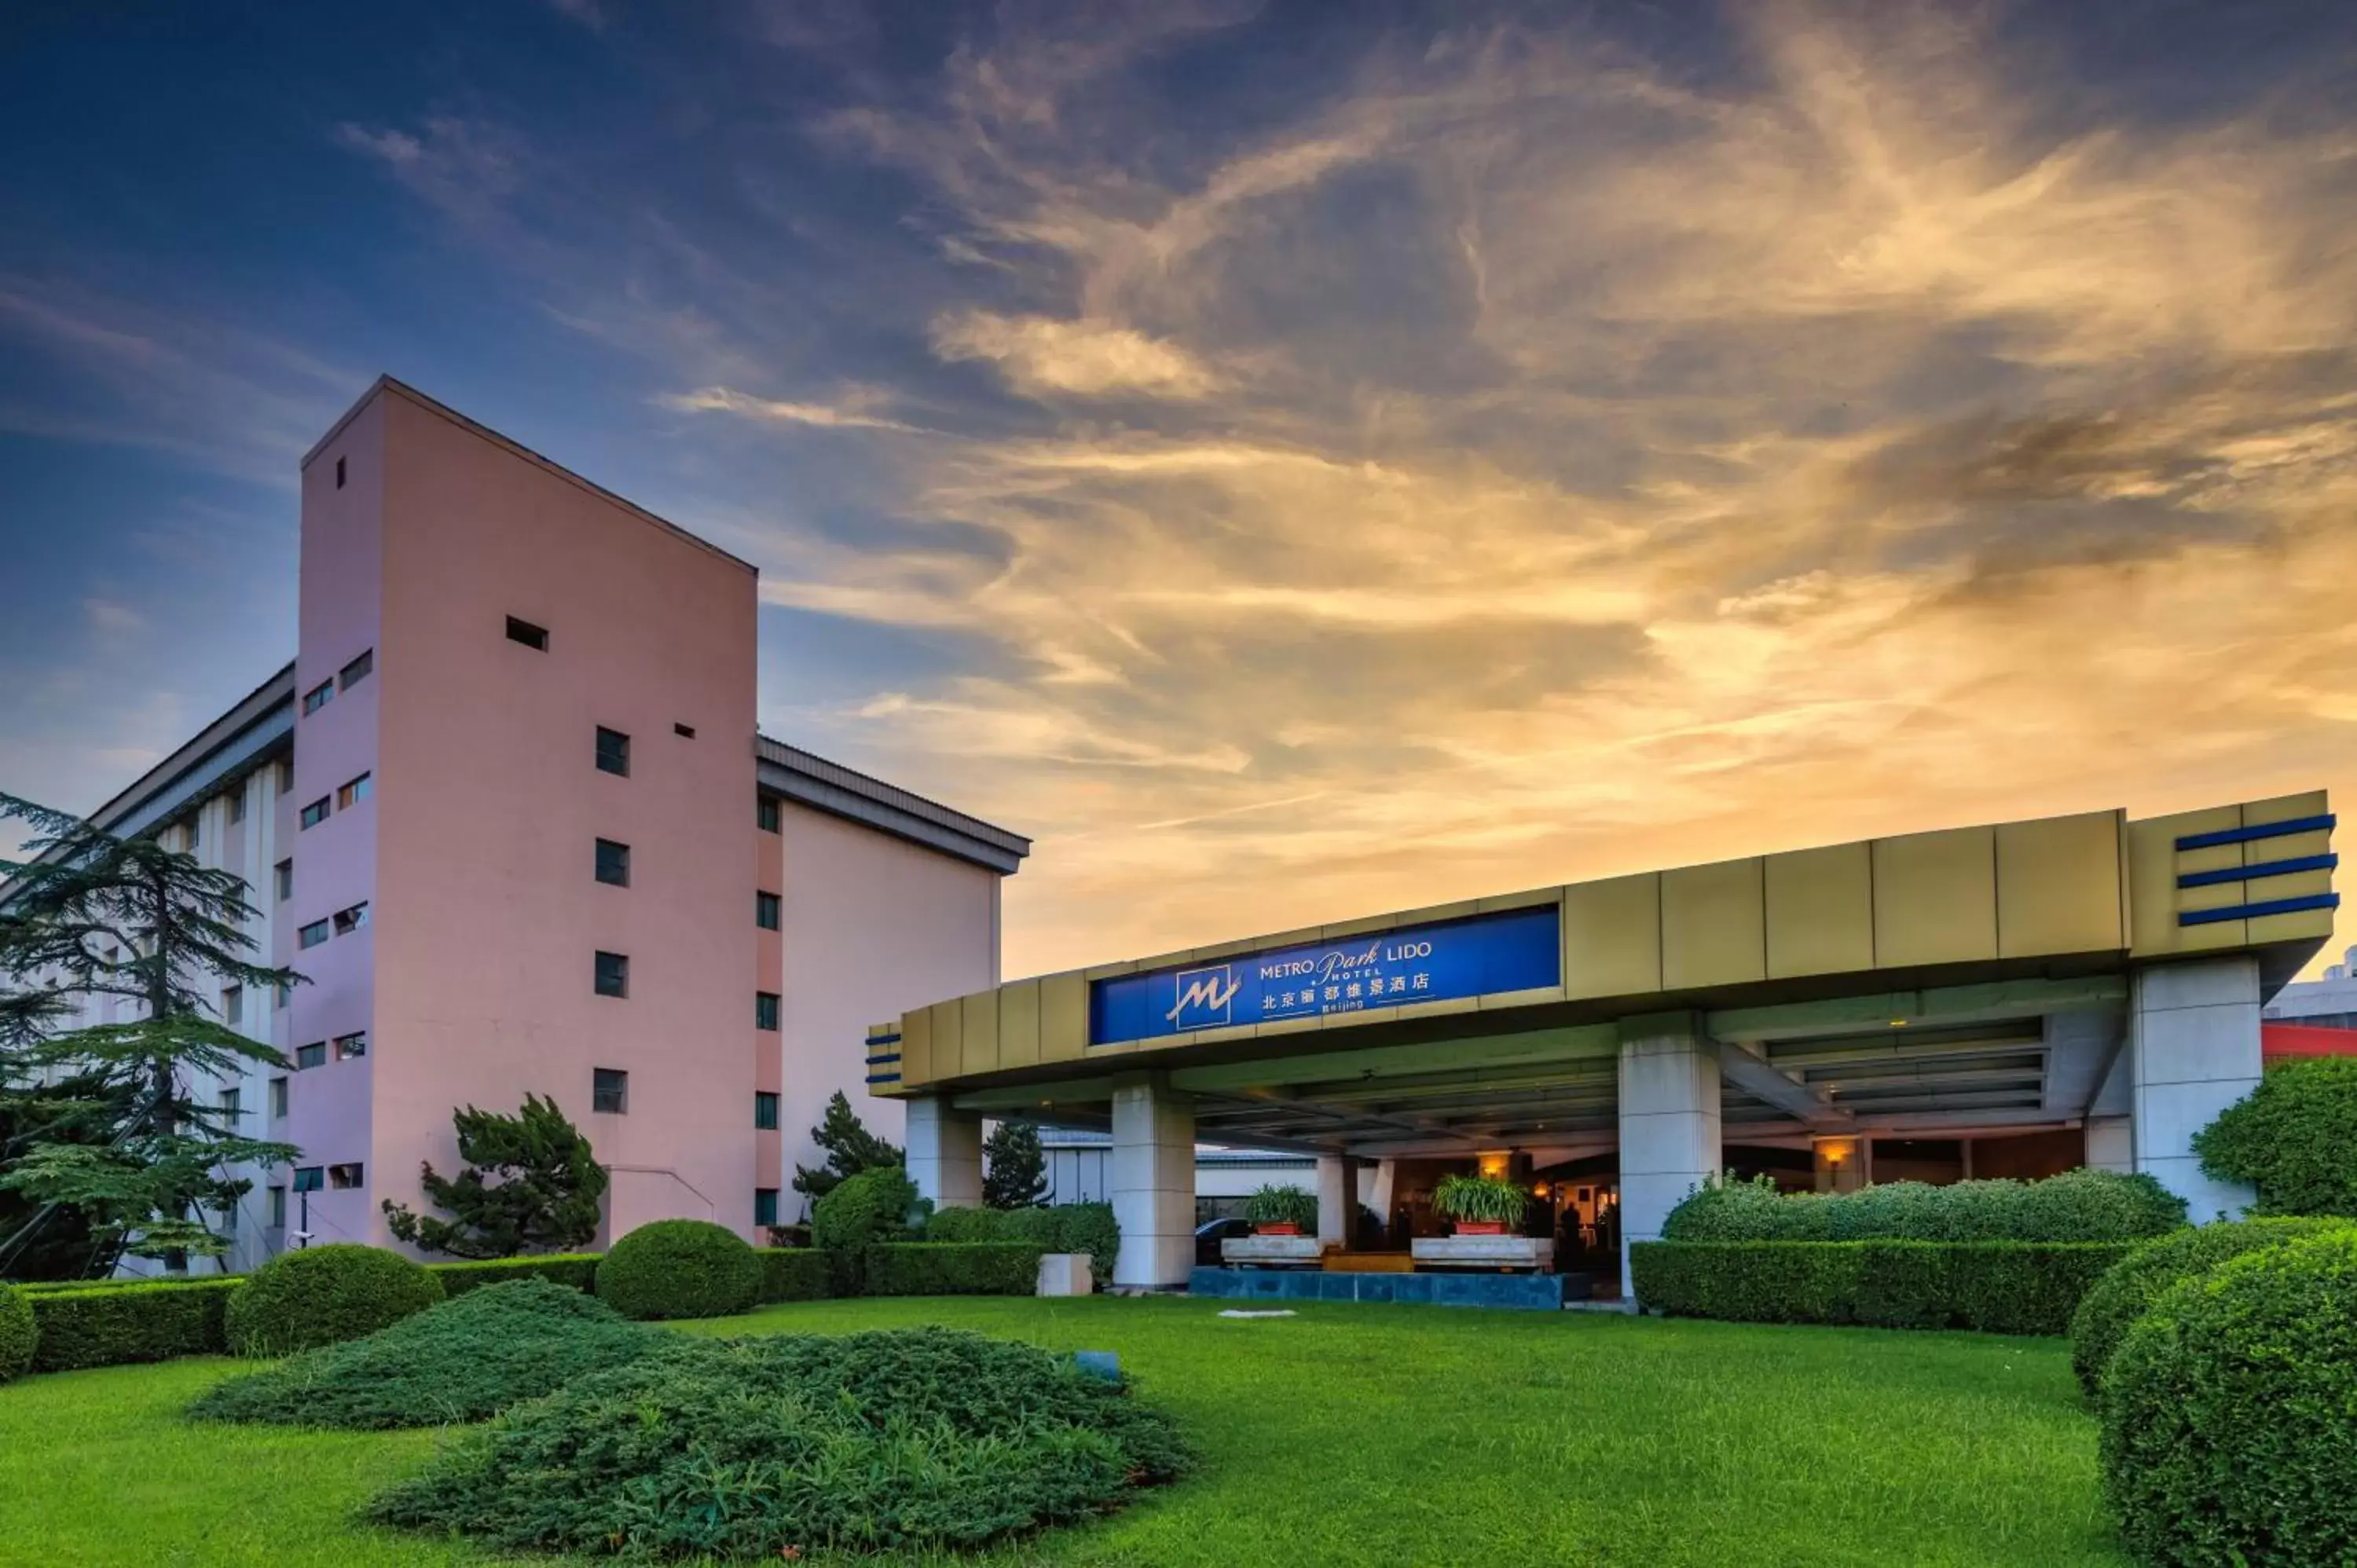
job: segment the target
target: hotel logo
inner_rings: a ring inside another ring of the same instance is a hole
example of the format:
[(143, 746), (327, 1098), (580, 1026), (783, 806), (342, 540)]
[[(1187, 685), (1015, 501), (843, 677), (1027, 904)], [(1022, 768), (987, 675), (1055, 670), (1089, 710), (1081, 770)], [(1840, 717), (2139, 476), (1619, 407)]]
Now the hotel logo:
[(1230, 965), (1223, 964), (1214, 968), (1181, 972), (1175, 977), (1176, 1004), (1164, 1015), (1178, 1031), (1230, 1025), (1230, 1006), (1241, 988), (1241, 981), (1234, 977)]

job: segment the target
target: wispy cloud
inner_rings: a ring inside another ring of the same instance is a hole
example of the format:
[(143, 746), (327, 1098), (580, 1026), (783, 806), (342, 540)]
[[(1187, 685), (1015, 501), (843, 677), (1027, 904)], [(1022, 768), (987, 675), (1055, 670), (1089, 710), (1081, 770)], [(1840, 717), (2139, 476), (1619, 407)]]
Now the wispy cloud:
[(985, 311), (968, 311), (937, 322), (933, 333), (934, 349), (946, 360), (983, 360), (997, 365), (1014, 389), (1031, 396), (1137, 394), (1184, 399), (1202, 398), (1218, 389), (1220, 378), (1184, 349), (1110, 322), (1007, 317)]
[(855, 394), (838, 403), (791, 402), (758, 397), (724, 387), (712, 387), (687, 393), (665, 394), (656, 400), (662, 406), (687, 413), (724, 413), (755, 420), (832, 429), (856, 429), (917, 433), (919, 427), (867, 411), (877, 404), (876, 394)]

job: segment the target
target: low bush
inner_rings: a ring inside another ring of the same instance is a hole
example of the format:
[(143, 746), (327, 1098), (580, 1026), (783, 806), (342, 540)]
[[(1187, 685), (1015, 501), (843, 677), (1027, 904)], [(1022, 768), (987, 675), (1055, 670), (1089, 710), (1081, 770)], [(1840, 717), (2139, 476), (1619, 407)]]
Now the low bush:
[(1020, 1241), (1036, 1245), (1043, 1252), (1088, 1253), (1095, 1286), (1101, 1291), (1110, 1283), (1120, 1241), (1119, 1227), (1109, 1203), (1083, 1203), (1004, 1210), (959, 1207), (933, 1210), (925, 1222), (924, 1240), (945, 1242)]
[(502, 1259), (427, 1264), (428, 1271), (442, 1281), (447, 1294), (453, 1297), (488, 1285), (520, 1279), (543, 1279), (588, 1294), (593, 1291), (600, 1253), (554, 1253)]
[(1045, 1250), (1036, 1243), (1000, 1241), (952, 1243), (929, 1241), (888, 1244), (869, 1248), (862, 1260), (866, 1294), (877, 1296), (956, 1294), (1030, 1295), (1036, 1294), (1039, 1262)]
[(763, 1280), (763, 1265), (751, 1246), (731, 1230), (709, 1221), (676, 1219), (643, 1224), (617, 1241), (596, 1267), (595, 1294), (628, 1317), (638, 1319), (687, 1318), (728, 1316), (745, 1312), (757, 1303)]
[(227, 1352), (226, 1308), (244, 1280), (229, 1277), (199, 1281), (82, 1284), (75, 1288), (25, 1294), (38, 1329), (32, 1370), (49, 1372)]
[(2265, 1216), (2357, 1216), (2357, 1162), (2349, 1152), (2357, 1146), (2357, 1058), (2341, 1057), (2289, 1062), (2266, 1071), (2258, 1086), (2196, 1134), (2192, 1144), (2205, 1172), (2216, 1179), (2250, 1183), (2257, 1193), (2255, 1213)]
[(813, 1210), (812, 1239), (815, 1247), (833, 1251), (856, 1253), (872, 1245), (900, 1240), (925, 1221), (929, 1209), (901, 1165), (870, 1167), (844, 1179), (817, 1201)]
[(1142, 1486), (1176, 1478), (1189, 1460), (1173, 1423), (1117, 1384), (1096, 1380), (1036, 1348), (931, 1328), (832, 1337), (759, 1337), (726, 1343), (680, 1339), (641, 1361), (585, 1377), (453, 1443), (370, 1506), (375, 1521), (473, 1540), (487, 1548), (675, 1558), (701, 1555), (775, 1561), (828, 1549), (857, 1552), (962, 1550), (1103, 1513)]
[(414, 1262), (384, 1249), (340, 1243), (284, 1252), (247, 1276), (230, 1296), (225, 1318), (229, 1349), (240, 1355), (281, 1355), (360, 1337), (436, 1304), (446, 1296), (441, 1281)]
[(5, 1382), (26, 1372), (32, 1365), (38, 1333), (32, 1306), (6, 1283), (0, 1283), (0, 1382)]
[(2125, 1243), (1898, 1242), (1639, 1242), (1631, 1248), (1631, 1270), (1638, 1297), (1645, 1306), (1677, 1315), (1756, 1322), (1843, 1324), (1904, 1328), (1964, 1327), (2006, 1334), (2061, 1334), (2085, 1292), (2126, 1251)]
[(2232, 1258), (2347, 1225), (2342, 1219), (2277, 1218), (2221, 1222), (2185, 1229), (2138, 1245), (2103, 1275), (2083, 1299), (2070, 1325), (2073, 1369), (2083, 1391), (2092, 1398), (2099, 1393), (2102, 1377), (2130, 1326), (2177, 1282), (2203, 1273)]
[(822, 1251), (808, 1248), (766, 1248), (757, 1250), (762, 1269), (762, 1279), (758, 1299), (761, 1304), (823, 1299), (834, 1294), (830, 1257)]
[(2170, 1286), (2129, 1328), (2105, 1374), (2101, 1458), (2105, 1494), (2133, 1554), (2147, 1564), (2238, 1563), (2249, 1568), (2357, 1562), (2357, 1492), (2352, 1488), (2351, 1456), (2357, 1449), (2357, 1230), (2343, 1230), (2254, 1251)]
[(1842, 1241), (1880, 1240), (2068, 1242), (2135, 1240), (2165, 1233), (2185, 1223), (2185, 1204), (2150, 1176), (2083, 1168), (2035, 1182), (1993, 1179), (1936, 1186), (1910, 1181), (1875, 1185), (1845, 1194), (1781, 1194), (1766, 1176), (1749, 1182), (1715, 1181), (1696, 1189), (1674, 1208), (1664, 1222), (1663, 1240), (1684, 1241)]
[(609, 1306), (565, 1284), (527, 1277), (473, 1289), (362, 1338), (305, 1352), (264, 1371), (219, 1383), (189, 1408), (194, 1419), (371, 1430), (481, 1421), (517, 1402), (547, 1394), (577, 1376), (625, 1364), (665, 1343), (661, 1331), (629, 1322)]

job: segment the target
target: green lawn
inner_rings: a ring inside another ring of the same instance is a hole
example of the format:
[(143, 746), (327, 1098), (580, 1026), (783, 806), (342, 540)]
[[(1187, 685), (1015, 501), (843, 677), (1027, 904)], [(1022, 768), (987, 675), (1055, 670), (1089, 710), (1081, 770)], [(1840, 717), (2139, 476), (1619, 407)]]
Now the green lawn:
[[(2079, 1407), (2061, 1341), (1426, 1308), (1308, 1304), (1294, 1319), (1221, 1320), (1216, 1302), (1095, 1300), (866, 1300), (789, 1305), (690, 1328), (707, 1333), (823, 1332), (937, 1321), (1068, 1348), (1108, 1348), (1192, 1431), (1206, 1457), (1200, 1475), (1111, 1520), (986, 1558), (991, 1564), (1378, 1564), (1875, 1565), (2121, 1564), (2096, 1493), (2093, 1421)], [(186, 1426), (178, 1410), (234, 1364), (211, 1360), (48, 1376), (0, 1387), (0, 1564), (392, 1565), (487, 1563), (466, 1547), (353, 1528), (351, 1509), (438, 1441), (435, 1434), (352, 1434)]]

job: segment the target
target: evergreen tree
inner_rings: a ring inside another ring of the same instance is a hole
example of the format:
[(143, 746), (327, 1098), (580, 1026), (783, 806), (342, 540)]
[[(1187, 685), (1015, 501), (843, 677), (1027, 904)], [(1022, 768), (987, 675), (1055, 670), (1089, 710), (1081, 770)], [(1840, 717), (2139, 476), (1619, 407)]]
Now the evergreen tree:
[[(161, 1259), (179, 1273), (191, 1254), (220, 1255), (228, 1245), (204, 1216), (228, 1214), (253, 1184), (228, 1176), (226, 1166), (288, 1163), (300, 1154), (293, 1145), (246, 1137), (234, 1123), (241, 1112), (195, 1097), (199, 1078), (237, 1079), (254, 1063), (285, 1067), (283, 1056), (207, 1015), (226, 986), (258, 995), (301, 982), (300, 974), (254, 964), (246, 927), (259, 918), (242, 879), (144, 837), (123, 838), (64, 813), (0, 793), (0, 818), (24, 822), (34, 831), (22, 859), (0, 859), (0, 1109), (28, 1127), (0, 1157), (0, 1187), (33, 1207), (30, 1216), (0, 1236), (0, 1273), (52, 1225), (85, 1224), (108, 1259), (118, 1251)], [(108, 998), (138, 1010), (138, 1018), (80, 1028), (59, 1026), (81, 1003)], [(63, 1073), (78, 1085), (75, 1096), (59, 1096), (50, 1080)]]
[(1043, 1205), (1050, 1190), (1046, 1177), (1044, 1153), (1036, 1125), (1025, 1121), (1010, 1120), (996, 1123), (985, 1144), (986, 1163), (983, 1197), (986, 1208), (1010, 1209)]
[(519, 1113), (511, 1116), (468, 1107), (453, 1112), (460, 1155), (467, 1165), (455, 1179), (441, 1176), (429, 1163), (422, 1163), (422, 1184), (432, 1205), (454, 1217), (449, 1220), (417, 1215), (390, 1198), (381, 1204), (395, 1238), (430, 1251), (479, 1260), (511, 1257), (525, 1251), (577, 1250), (594, 1239), (609, 1176), (596, 1161), (591, 1144), (551, 1100), (528, 1094)]
[(845, 1095), (838, 1090), (828, 1101), (822, 1123), (811, 1130), (812, 1138), (827, 1155), (825, 1165), (816, 1169), (797, 1165), (791, 1187), (814, 1204), (847, 1177), (866, 1169), (903, 1165), (903, 1150), (869, 1132), (854, 1112)]
[[(73, 1073), (48, 1083), (0, 1093), (0, 1171), (8, 1167), (18, 1154), (39, 1143), (85, 1143), (104, 1146), (128, 1113), (135, 1097), (100, 1074)], [(0, 1262), (0, 1277), (16, 1281), (66, 1281), (102, 1278), (112, 1273), (121, 1254), (120, 1240), (101, 1228), (83, 1208), (71, 1205), (56, 1205), (37, 1226), (45, 1206), (16, 1191), (0, 1187), (0, 1243), (23, 1232), (25, 1240)]]

